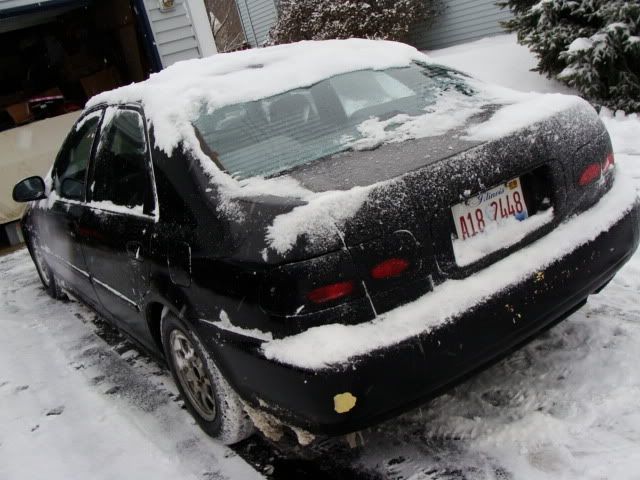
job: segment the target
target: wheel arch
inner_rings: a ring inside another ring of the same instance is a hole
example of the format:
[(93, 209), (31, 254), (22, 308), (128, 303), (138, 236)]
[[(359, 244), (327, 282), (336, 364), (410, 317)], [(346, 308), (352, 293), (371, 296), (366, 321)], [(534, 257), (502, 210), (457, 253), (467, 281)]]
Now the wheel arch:
[(164, 315), (168, 312), (172, 313), (177, 317), (183, 319), (182, 312), (169, 302), (160, 298), (155, 298), (147, 301), (144, 311), (148, 329), (155, 344), (155, 345), (164, 358), (165, 355), (162, 343), (161, 326), (161, 322)]
[(162, 355), (164, 356), (164, 352), (161, 341), (160, 327), (162, 312), (166, 306), (157, 301), (153, 301), (148, 303), (145, 309), (145, 316), (148, 328), (152, 338), (156, 346)]

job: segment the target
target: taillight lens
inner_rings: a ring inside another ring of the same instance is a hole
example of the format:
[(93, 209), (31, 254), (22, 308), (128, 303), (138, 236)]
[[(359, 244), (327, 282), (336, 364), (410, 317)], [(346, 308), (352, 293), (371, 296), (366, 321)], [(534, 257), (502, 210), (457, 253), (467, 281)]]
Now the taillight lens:
[(348, 251), (340, 250), (306, 260), (299, 261), (276, 267), (268, 271), (260, 281), (259, 300), (261, 308), (270, 314), (282, 316), (295, 316), (308, 315), (335, 306), (339, 301), (352, 302), (362, 299), (365, 293), (363, 284), (357, 280), (361, 275)]
[(313, 290), (307, 294), (307, 298), (313, 303), (320, 304), (339, 299), (349, 295), (354, 292), (354, 286), (353, 281), (345, 281), (343, 282), (339, 282), (320, 287)]
[(410, 264), (407, 260), (400, 258), (391, 258), (378, 264), (371, 269), (371, 277), (375, 279), (385, 279), (399, 276), (406, 271)]
[(615, 160), (614, 155), (613, 153), (609, 153), (605, 158), (605, 159), (602, 166), (602, 173), (606, 173), (611, 170), (615, 167)]
[(583, 171), (580, 177), (578, 182), (580, 186), (585, 186), (591, 183), (600, 178), (602, 171), (602, 166), (598, 163), (592, 163), (587, 166)]

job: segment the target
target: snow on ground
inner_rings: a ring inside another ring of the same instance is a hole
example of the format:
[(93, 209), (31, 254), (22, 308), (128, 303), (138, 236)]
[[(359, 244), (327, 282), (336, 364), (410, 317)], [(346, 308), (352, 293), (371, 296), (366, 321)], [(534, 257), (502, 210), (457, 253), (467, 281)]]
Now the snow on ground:
[(435, 61), (473, 75), (478, 79), (526, 92), (532, 91), (544, 93), (554, 93), (575, 94), (574, 90), (557, 81), (548, 79), (530, 70), (536, 66), (535, 58), (526, 47), (517, 44), (515, 34), (510, 34), (486, 38), (473, 42), (434, 51), (426, 52), (431, 59)]
[[(351, 474), (342, 471), (341, 478), (435, 479), (636, 479), (640, 470), (640, 371), (637, 366), (640, 349), (640, 254), (636, 254), (606, 289), (575, 314), (524, 349), (428, 405), (361, 434), (366, 445), (357, 456), (325, 459), (326, 464), (351, 462)], [(46, 296), (25, 250), (0, 257), (0, 320), (4, 342), (0, 357), (0, 479), (152, 478), (254, 478), (258, 476), (231, 450), (207, 439), (181, 407), (165, 370), (121, 345), (110, 346), (95, 334), (93, 314), (79, 304), (55, 302)], [(532, 57), (508, 35), (431, 53), (437, 59), (483, 78), (523, 90), (558, 91), (557, 85), (528, 72)], [(611, 133), (617, 160), (625, 166), (626, 175), (640, 187), (640, 118), (605, 112), (601, 115)], [(286, 478), (277, 467), (272, 476)]]
[(624, 116), (624, 112), (613, 112), (605, 108), (600, 112), (600, 117), (609, 131), (611, 138), (614, 150), (618, 155), (623, 154), (638, 154), (638, 144), (640, 137), (640, 117), (637, 113)]
[(133, 349), (121, 357), (93, 333), (90, 320), (93, 314), (77, 303), (55, 302), (45, 294), (27, 252), (23, 250), (0, 258), (0, 317), (4, 346), (0, 352), (0, 478), (6, 480), (71, 479), (190, 479), (261, 478), (243, 460), (227, 448), (209, 439), (175, 401), (176, 394), (166, 374), (151, 362), (149, 368), (132, 366), (122, 358), (133, 361), (137, 354)]
[(367, 448), (360, 461), (363, 465), (374, 466), (392, 478), (497, 479), (626, 479), (637, 478), (640, 466), (640, 373), (637, 368), (637, 353), (640, 348), (640, 256), (636, 255), (603, 293), (590, 298), (587, 306), (525, 348), (489, 370), (425, 407), (384, 425), (368, 438)]

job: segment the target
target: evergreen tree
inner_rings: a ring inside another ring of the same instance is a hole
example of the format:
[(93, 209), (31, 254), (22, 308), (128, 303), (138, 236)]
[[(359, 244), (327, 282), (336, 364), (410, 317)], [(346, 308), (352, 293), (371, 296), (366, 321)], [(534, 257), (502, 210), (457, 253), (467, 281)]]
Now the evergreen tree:
[(517, 33), (519, 43), (526, 45), (535, 53), (539, 60), (536, 70), (558, 79), (575, 88), (592, 103), (630, 112), (640, 111), (640, 2), (621, 0), (542, 0), (537, 2), (530, 0), (502, 0), (497, 4), (510, 8), (515, 17), (504, 24), (508, 29)]
[(404, 41), (408, 40), (410, 27), (417, 23), (423, 22), (435, 14), (436, 0), (280, 0), (278, 21), (270, 33), (270, 44), (288, 43), (303, 40), (341, 39), (348, 38), (372, 38)]

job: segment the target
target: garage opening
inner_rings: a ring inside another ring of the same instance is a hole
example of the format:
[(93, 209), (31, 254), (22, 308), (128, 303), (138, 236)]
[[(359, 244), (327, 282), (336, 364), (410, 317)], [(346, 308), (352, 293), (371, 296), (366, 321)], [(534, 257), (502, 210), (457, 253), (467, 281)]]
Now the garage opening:
[[(58, 2), (39, 2), (12, 15), (0, 13), (0, 47), (0, 131), (81, 109), (91, 96), (124, 84), (145, 80), (151, 71), (150, 55), (145, 43), (142, 20), (129, 0), (110, 1)], [(58, 5), (54, 7), (47, 7), (48, 3)]]
[(160, 69), (158, 54), (152, 41), (142, 0), (2, 0), (0, 4), (0, 172), (0, 251), (4, 246), (17, 244), (23, 241), (18, 222), (25, 206), (12, 201), (11, 194), (14, 184), (31, 175), (44, 176), (49, 169), (61, 144), (89, 98), (98, 93), (147, 78), (151, 72)]

